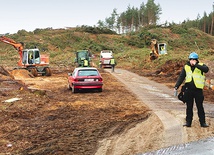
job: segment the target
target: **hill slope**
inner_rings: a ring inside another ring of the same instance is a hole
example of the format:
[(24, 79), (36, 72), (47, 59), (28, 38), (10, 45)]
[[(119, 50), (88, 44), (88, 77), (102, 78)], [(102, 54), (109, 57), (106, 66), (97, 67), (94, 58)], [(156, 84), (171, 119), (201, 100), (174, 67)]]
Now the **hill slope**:
[[(94, 62), (97, 66), (99, 62), (99, 54), (102, 49), (110, 49), (112, 50), (117, 61), (117, 67), (124, 68), (141, 75), (145, 75), (159, 78), (161, 77), (166, 80), (169, 79), (168, 81), (175, 82), (178, 75), (190, 52), (195, 51), (199, 54), (200, 61), (205, 63), (211, 68), (207, 76), (209, 80), (213, 77), (214, 71), (213, 67), (214, 55), (214, 37), (196, 29), (187, 29), (181, 25), (176, 25), (166, 28), (145, 28), (133, 33), (125, 35), (120, 35), (114, 34), (110, 31), (107, 31), (112, 34), (106, 34), (106, 31), (99, 31), (95, 28), (87, 28), (87, 27), (64, 29), (38, 29), (33, 32), (20, 31), (16, 34), (7, 36), (19, 42), (24, 42), (26, 48), (31, 48), (37, 46), (41, 51), (50, 55), (51, 67), (59, 67), (63, 66), (74, 67), (74, 63), (75, 51), (81, 49), (89, 49), (95, 56)], [(18, 55), (13, 47), (0, 42), (1, 64), (6, 67), (12, 67), (16, 66), (16, 62), (18, 59)], [(159, 41), (167, 44), (168, 55), (160, 56), (158, 60), (151, 61), (149, 60), (150, 46), (150, 42), (153, 37)]]

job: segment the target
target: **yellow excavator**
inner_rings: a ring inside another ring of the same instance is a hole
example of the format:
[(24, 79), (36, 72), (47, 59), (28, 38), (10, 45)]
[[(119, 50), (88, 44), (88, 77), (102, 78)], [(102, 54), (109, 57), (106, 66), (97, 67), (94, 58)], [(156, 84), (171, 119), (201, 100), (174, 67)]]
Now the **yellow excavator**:
[(150, 60), (154, 60), (158, 58), (159, 56), (160, 55), (167, 54), (167, 48), (166, 43), (158, 43), (156, 39), (152, 39), (151, 42), (151, 46), (150, 44), (151, 49), (150, 56)]

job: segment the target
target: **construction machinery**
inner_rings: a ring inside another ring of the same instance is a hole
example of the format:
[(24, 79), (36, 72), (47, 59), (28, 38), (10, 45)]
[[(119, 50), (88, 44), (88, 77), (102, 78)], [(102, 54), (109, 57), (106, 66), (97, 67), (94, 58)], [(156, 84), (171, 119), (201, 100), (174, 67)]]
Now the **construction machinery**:
[(113, 59), (113, 52), (110, 50), (102, 50), (100, 53), (100, 68), (104, 68), (111, 67), (110, 61), (112, 57)]
[(51, 76), (51, 70), (49, 67), (49, 56), (40, 54), (40, 52), (38, 48), (30, 49), (24, 49), (24, 43), (20, 42), (21, 43), (18, 43), (12, 39), (8, 38), (5, 36), (0, 36), (0, 41), (7, 44), (11, 45), (18, 51), (19, 55), (18, 68), (15, 69), (25, 69), (32, 73), (35, 77), (39, 75), (37, 74), (41, 74), (43, 76)]
[(75, 52), (77, 53), (76, 54), (75, 61), (76, 67), (91, 67), (92, 65), (92, 64), (91, 60), (92, 56), (91, 52), (88, 50), (79, 50)]
[(166, 43), (158, 43), (156, 39), (152, 39), (151, 42), (151, 49), (150, 56), (150, 60), (154, 60), (158, 58), (160, 54), (161, 55), (167, 54), (167, 47)]

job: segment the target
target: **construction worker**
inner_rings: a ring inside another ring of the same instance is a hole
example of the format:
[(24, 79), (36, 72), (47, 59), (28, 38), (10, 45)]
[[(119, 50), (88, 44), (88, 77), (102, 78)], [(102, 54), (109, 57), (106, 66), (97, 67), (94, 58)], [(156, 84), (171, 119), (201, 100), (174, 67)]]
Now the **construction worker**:
[(193, 116), (193, 109), (194, 99), (196, 104), (199, 120), (201, 127), (209, 127), (206, 123), (205, 118), (205, 114), (203, 104), (204, 97), (203, 92), (203, 90), (205, 82), (205, 72), (206, 74), (209, 70), (209, 68), (204, 64), (199, 62), (198, 58), (199, 58), (197, 53), (193, 52), (189, 55), (189, 60), (184, 66), (176, 83), (174, 89), (174, 91), (176, 91), (185, 79), (185, 88), (186, 86), (184, 97), (185, 95), (186, 109), (186, 122), (184, 125), (184, 126), (189, 127), (191, 127)]
[(88, 65), (88, 60), (86, 58), (84, 61), (84, 65), (83, 63), (84, 67), (88, 67), (89, 63)]
[(29, 54), (29, 58), (28, 62), (29, 64), (33, 64), (33, 57), (32, 53)]
[(110, 60), (110, 64), (112, 69), (112, 72), (114, 72), (114, 67), (115, 69), (116, 62), (113, 56)]
[(102, 63), (103, 62), (99, 61), (99, 67), (102, 68)]
[(161, 46), (161, 52), (165, 51), (164, 50), (164, 46)]

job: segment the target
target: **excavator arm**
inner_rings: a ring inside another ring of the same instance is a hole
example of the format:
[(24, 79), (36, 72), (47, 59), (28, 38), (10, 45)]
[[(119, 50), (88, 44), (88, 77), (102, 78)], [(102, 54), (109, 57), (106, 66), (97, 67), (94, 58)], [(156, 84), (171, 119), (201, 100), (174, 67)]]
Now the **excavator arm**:
[(20, 56), (20, 61), (19, 59), (18, 65), (21, 66), (22, 60), (23, 54), (22, 56), (22, 51), (24, 47), (24, 45), (21, 41), (21, 43), (18, 43), (12, 39), (8, 38), (4, 36), (1, 36), (0, 39), (0, 41), (13, 46), (18, 52)]
[(156, 39), (152, 39), (151, 42), (151, 49), (150, 56), (150, 60), (154, 60), (158, 58), (159, 55), (158, 50), (157, 40)]

